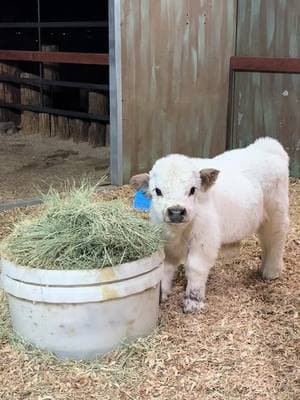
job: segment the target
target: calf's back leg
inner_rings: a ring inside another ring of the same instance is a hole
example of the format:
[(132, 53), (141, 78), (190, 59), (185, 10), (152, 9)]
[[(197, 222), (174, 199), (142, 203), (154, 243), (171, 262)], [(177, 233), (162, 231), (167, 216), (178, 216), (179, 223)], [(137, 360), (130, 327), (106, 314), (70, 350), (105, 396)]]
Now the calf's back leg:
[(276, 190), (269, 194), (269, 195), (265, 202), (265, 205), (267, 217), (259, 229), (258, 234), (261, 243), (262, 251), (262, 263), (261, 272), (264, 279), (271, 280), (279, 277), (282, 271), (283, 265), (283, 254), (289, 225), (288, 208), (288, 184), (287, 179), (278, 183)]

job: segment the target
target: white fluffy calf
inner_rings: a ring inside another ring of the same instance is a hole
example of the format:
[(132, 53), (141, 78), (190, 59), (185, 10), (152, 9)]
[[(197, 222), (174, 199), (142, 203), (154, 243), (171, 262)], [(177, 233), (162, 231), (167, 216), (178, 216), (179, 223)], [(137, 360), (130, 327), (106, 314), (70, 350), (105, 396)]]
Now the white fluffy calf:
[(283, 265), (283, 254), (288, 226), (288, 156), (279, 142), (271, 138), (262, 138), (245, 148), (226, 152), (212, 159), (190, 158), (182, 155), (174, 154), (157, 160), (149, 174), (136, 175), (131, 180), (131, 184), (137, 188), (147, 187), (152, 199), (150, 216), (153, 222), (164, 223), (166, 228), (167, 242), (165, 248), (166, 257), (162, 282), (162, 300), (166, 299), (171, 289), (173, 276), (178, 265), (184, 263), (187, 282), (183, 306), (184, 312), (193, 312), (201, 309), (204, 304), (206, 283), (210, 268), (214, 265), (221, 247), (238, 242), (254, 233), (258, 233), (262, 249), (262, 276), (266, 279), (274, 279), (280, 275)]

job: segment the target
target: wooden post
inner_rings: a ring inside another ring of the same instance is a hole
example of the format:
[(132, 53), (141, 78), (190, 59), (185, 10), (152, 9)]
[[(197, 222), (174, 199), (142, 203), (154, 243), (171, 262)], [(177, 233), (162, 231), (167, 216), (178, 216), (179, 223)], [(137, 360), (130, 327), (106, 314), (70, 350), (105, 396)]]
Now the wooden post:
[[(20, 86), (17, 84), (6, 82), (0, 82), (0, 100), (9, 103), (20, 103)], [(18, 126), (20, 122), (20, 112), (3, 108), (0, 111), (0, 121), (12, 121)], [(20, 75), (20, 70), (15, 66), (11, 64), (7, 63), (0, 63), (0, 74), (17, 77), (21, 76)]]
[[(22, 131), (26, 134), (34, 134), (38, 133), (39, 127), (39, 117), (38, 113), (36, 113), (29, 111), (24, 111), (21, 115), (21, 127)], [(21, 86), (21, 103), (25, 105), (39, 105), (40, 99), (40, 92), (38, 87), (26, 85), (25, 84)], [(37, 77), (36, 75), (28, 73), (21, 73), (21, 78), (25, 78), (36, 79)]]
[[(44, 79), (53, 80), (59, 80), (59, 64), (53, 63), (44, 63), (43, 66), (43, 77)], [(43, 87), (43, 102), (44, 106), (52, 106), (53, 104), (54, 97), (58, 90), (58, 88), (57, 87), (47, 86), (48, 87)], [(58, 50), (58, 46), (56, 45), (43, 45), (42, 47), (42, 51), (49, 52), (57, 52)]]
[[(107, 115), (108, 111), (108, 100), (106, 96), (102, 93), (93, 92), (89, 92), (89, 113), (96, 114)], [(93, 147), (100, 146), (105, 146), (105, 140), (106, 124), (96, 122), (92, 122), (90, 125), (88, 135), (88, 141)]]

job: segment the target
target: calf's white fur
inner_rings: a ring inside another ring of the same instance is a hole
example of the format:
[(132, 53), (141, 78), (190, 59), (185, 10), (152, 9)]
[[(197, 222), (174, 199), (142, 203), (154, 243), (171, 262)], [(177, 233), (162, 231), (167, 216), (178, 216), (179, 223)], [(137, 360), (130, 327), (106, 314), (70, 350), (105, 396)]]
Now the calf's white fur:
[(172, 280), (177, 267), (184, 263), (187, 282), (183, 305), (184, 312), (193, 312), (201, 309), (204, 305), (206, 283), (210, 269), (214, 265), (221, 247), (236, 243), (254, 233), (258, 233), (262, 249), (262, 259), (261, 274), (266, 279), (274, 279), (280, 275), (283, 265), (283, 254), (288, 226), (288, 156), (280, 143), (274, 139), (266, 137), (257, 140), (246, 148), (228, 151), (212, 159), (189, 158), (183, 155), (173, 154), (157, 160), (149, 174), (135, 175), (130, 182), (136, 188), (146, 187), (152, 198), (150, 217), (152, 221), (164, 224), (166, 229), (165, 262), (161, 288), (162, 300), (166, 299), (171, 290)]

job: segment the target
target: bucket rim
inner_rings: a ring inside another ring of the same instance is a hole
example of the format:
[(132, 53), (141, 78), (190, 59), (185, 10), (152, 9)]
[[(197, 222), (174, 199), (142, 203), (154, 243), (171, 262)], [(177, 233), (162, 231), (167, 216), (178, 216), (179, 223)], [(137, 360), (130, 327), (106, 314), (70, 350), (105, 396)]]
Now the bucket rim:
[(67, 270), (55, 269), (47, 269), (36, 267), (30, 267), (17, 264), (2, 256), (1, 259), (1, 275), (19, 281), (30, 284), (53, 285), (66, 286), (83, 285), (87, 285), (117, 282), (139, 276), (158, 268), (164, 259), (164, 251), (161, 249), (149, 256), (133, 261), (109, 267), (94, 269), (71, 269)]

